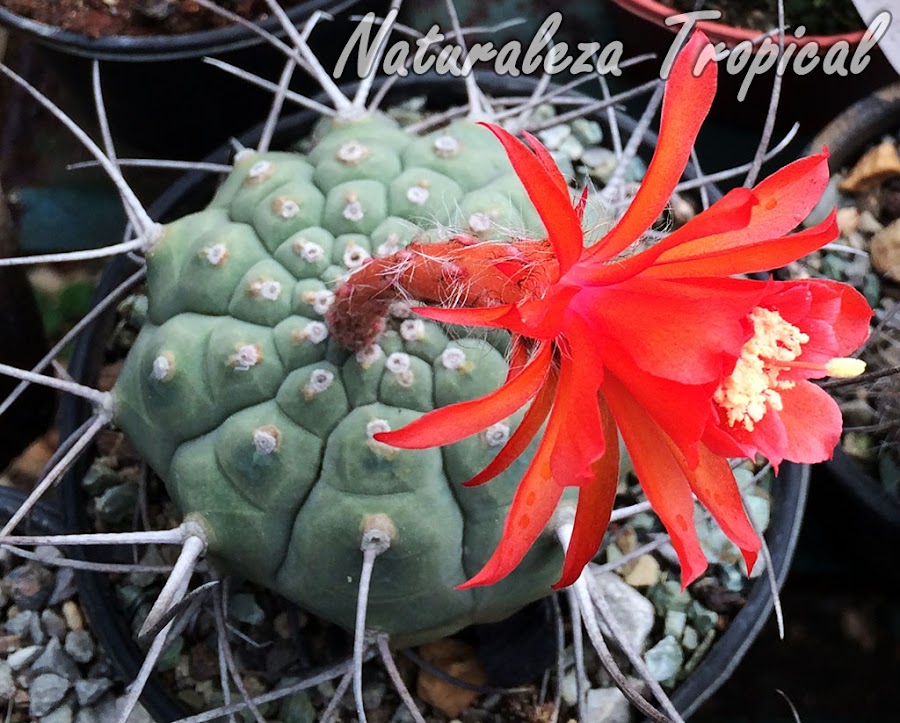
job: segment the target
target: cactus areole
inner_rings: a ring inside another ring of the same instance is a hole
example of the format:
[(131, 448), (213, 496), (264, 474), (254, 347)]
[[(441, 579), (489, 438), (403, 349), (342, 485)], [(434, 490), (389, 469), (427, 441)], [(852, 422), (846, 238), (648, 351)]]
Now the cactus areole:
[[(513, 575), (488, 588), (455, 590), (483, 566), (500, 539), (507, 510), (534, 446), (490, 485), (461, 487), (492, 460), (522, 418), (519, 412), (479, 434), (443, 448), (401, 451), (374, 440), (374, 434), (399, 428), (434, 408), (483, 396), (506, 380), (508, 335), (478, 331), (469, 336), (412, 315), (404, 299), (373, 296), (369, 318), (344, 319), (335, 333), (329, 313), (347, 275), (415, 244), (489, 241), (486, 250), (507, 248), (512, 238), (543, 239), (546, 233), (501, 145), (488, 130), (464, 119), (424, 137), (409, 135), (383, 116), (371, 115), (349, 121), (329, 121), (310, 154), (243, 152), (208, 208), (169, 224), (147, 255), (148, 319), (128, 357), (115, 389), (116, 421), (162, 479), (183, 514), (200, 522), (208, 533), (210, 555), (222, 569), (271, 588), (306, 609), (351, 630), (353, 626), (361, 561), (360, 546), (366, 521), (383, 514), (393, 525), (391, 545), (375, 565), (368, 607), (368, 627), (389, 633), (397, 643), (411, 643), (448, 634), (472, 623), (499, 620), (548, 592), (561, 573), (562, 552), (550, 537), (539, 541)], [(445, 263), (415, 277), (436, 302), (466, 285), (453, 284), (454, 265)]]

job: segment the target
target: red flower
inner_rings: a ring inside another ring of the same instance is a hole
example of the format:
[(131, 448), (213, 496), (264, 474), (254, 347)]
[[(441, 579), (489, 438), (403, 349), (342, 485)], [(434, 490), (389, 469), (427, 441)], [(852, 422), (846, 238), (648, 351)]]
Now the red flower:
[[(707, 568), (694, 528), (694, 495), (710, 512), (752, 567), (760, 542), (747, 517), (726, 456), (766, 456), (777, 465), (783, 459), (812, 463), (830, 457), (842, 421), (834, 401), (806, 380), (831, 373), (866, 338), (871, 313), (865, 300), (849, 287), (828, 281), (764, 282), (736, 279), (731, 276), (778, 267), (818, 248), (838, 236), (834, 213), (814, 228), (788, 235), (811, 210), (829, 179), (825, 152), (794, 162), (750, 189), (736, 189), (652, 248), (623, 256), (665, 209), (716, 90), (716, 66), (709, 62), (697, 76), (692, 70), (709, 41), (697, 32), (676, 59), (664, 96), (659, 142), (642, 184), (625, 214), (599, 243), (585, 250), (580, 216), (585, 196), (573, 210), (568, 186), (546, 150), (529, 135), (530, 150), (502, 129), (488, 126), (500, 140), (548, 232), (548, 240), (515, 246), (467, 244), (464, 238), (428, 248), (428, 263), (446, 262), (442, 272), (425, 274), (433, 287), (450, 262), (458, 284), (468, 279), (467, 264), (477, 267), (479, 285), (467, 298), (491, 305), (474, 308), (416, 308), (417, 314), (438, 321), (509, 329), (515, 336), (508, 382), (486, 397), (432, 411), (403, 429), (377, 435), (377, 440), (406, 449), (451, 444), (499, 421), (531, 402), (522, 422), (493, 461), (467, 485), (481, 484), (508, 468), (546, 423), (541, 443), (514, 497), (499, 546), (482, 570), (460, 588), (493, 583), (512, 571), (547, 525), (566, 486), (579, 487), (573, 532), (558, 587), (572, 584), (599, 547), (613, 508), (618, 469), (618, 433), (622, 436), (647, 497), (667, 529), (681, 563), (684, 586)], [(408, 260), (419, 251), (413, 246), (403, 256), (406, 290), (425, 302), (450, 297), (434, 291), (415, 294), (417, 276)]]

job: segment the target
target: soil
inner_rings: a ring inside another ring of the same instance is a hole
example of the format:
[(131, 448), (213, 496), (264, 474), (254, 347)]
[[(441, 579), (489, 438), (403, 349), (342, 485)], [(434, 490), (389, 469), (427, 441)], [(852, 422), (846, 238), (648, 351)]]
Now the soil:
[[(230, 25), (228, 21), (191, 0), (54, 0), (0, 0), (0, 5), (23, 17), (93, 38), (122, 36), (176, 35), (209, 30)], [(226, 9), (249, 19), (258, 20), (268, 16), (269, 8), (264, 0), (221, 0), (220, 4)], [(302, 0), (280, 0), (283, 7), (298, 4)]]
[[(862, 29), (863, 23), (850, 0), (785, 0), (785, 24), (788, 29), (801, 25), (805, 26), (807, 35), (830, 35), (856, 31)], [(747, 28), (764, 32), (771, 30), (777, 23), (777, 0), (708, 0), (700, 4), (702, 8), (719, 10), (723, 15), (718, 22), (736, 27)], [(696, 10), (698, 3), (694, 0), (659, 0), (664, 4), (684, 12)]]

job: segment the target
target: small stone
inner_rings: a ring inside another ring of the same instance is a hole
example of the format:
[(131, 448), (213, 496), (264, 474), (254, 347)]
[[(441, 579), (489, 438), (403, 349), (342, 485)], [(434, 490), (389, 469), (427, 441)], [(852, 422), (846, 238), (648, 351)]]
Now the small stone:
[(59, 568), (56, 574), (56, 584), (53, 592), (48, 602), (48, 605), (56, 605), (68, 601), (76, 595), (77, 591), (74, 570), (70, 568)]
[(708, 632), (716, 627), (719, 617), (717, 613), (708, 609), (695, 600), (688, 609), (688, 618), (701, 637), (706, 636)]
[(65, 650), (73, 659), (79, 663), (88, 663), (93, 658), (95, 651), (95, 646), (94, 641), (90, 633), (86, 630), (79, 630), (75, 631), (71, 631), (66, 635), (64, 646)]
[(538, 138), (548, 150), (553, 151), (560, 149), (562, 144), (572, 133), (572, 128), (564, 124), (558, 124), (537, 132)]
[(41, 612), (40, 618), (46, 633), (53, 638), (62, 639), (66, 635), (67, 627), (65, 619), (56, 613), (51, 609), (46, 609)]
[(836, 214), (836, 220), (840, 233), (845, 237), (857, 231), (860, 223), (860, 210), (854, 206), (848, 206), (837, 209)]
[(900, 156), (895, 143), (886, 140), (866, 152), (857, 162), (839, 186), (840, 190), (847, 193), (859, 193), (871, 190), (889, 179), (900, 175)]
[(560, 172), (564, 178), (571, 178), (575, 176), (574, 166), (572, 161), (564, 152), (557, 151), (551, 152), (551, 156), (556, 164)]
[(95, 497), (100, 495), (107, 490), (117, 485), (122, 481), (116, 471), (112, 469), (109, 465), (101, 461), (97, 461), (90, 467), (88, 471), (82, 479), (82, 486), (89, 495)]
[(574, 120), (571, 124), (571, 128), (573, 136), (584, 145), (597, 145), (603, 140), (603, 130), (598, 122), (582, 118)]
[(76, 664), (64, 650), (58, 638), (52, 638), (47, 645), (42, 653), (31, 666), (32, 672), (36, 674), (45, 673), (53, 673), (61, 675), (71, 681), (77, 680), (81, 675)]
[(259, 625), (264, 621), (265, 615), (263, 611), (256, 601), (253, 595), (249, 593), (237, 593), (230, 596), (228, 608), (229, 617), (235, 621), (252, 625)]
[(648, 592), (648, 598), (653, 603), (660, 615), (665, 615), (668, 610), (677, 610), (686, 611), (693, 600), (690, 595), (686, 590), (682, 590), (679, 582), (675, 580), (668, 580), (652, 587)]
[(42, 647), (38, 645), (32, 645), (18, 650), (9, 654), (7, 660), (14, 671), (20, 670), (32, 664), (40, 655), (42, 651)]
[(590, 175), (604, 182), (608, 181), (614, 172), (618, 164), (618, 160), (614, 152), (608, 149), (600, 147), (586, 148), (582, 154), (581, 161), (588, 169)]
[(625, 633), (627, 642), (635, 651), (642, 651), (653, 626), (655, 617), (653, 607), (649, 600), (613, 573), (595, 571), (596, 565), (591, 564), (588, 568), (593, 575), (598, 590), (610, 607), (613, 617)]
[(274, 632), (282, 639), (287, 640), (291, 638), (291, 627), (287, 613), (282, 612), (275, 616), (272, 623)]
[(114, 683), (108, 678), (90, 678), (76, 681), (74, 686), (77, 699), (80, 706), (87, 707), (92, 705), (99, 701), (103, 694), (111, 688)]
[[(144, 709), (142, 705), (137, 704), (131, 713), (126, 719), (126, 723), (154, 723), (148, 712)], [(116, 700), (116, 707), (117, 711), (122, 709), (124, 707), (125, 697)], [(113, 718), (109, 720), (114, 720), (117, 718)]]
[[(156, 666), (157, 671), (163, 672), (177, 668), (182, 662), (182, 653), (184, 646), (184, 638), (180, 635), (173, 639), (161, 654)], [(187, 669), (187, 659), (185, 655), (185, 666)]]
[(684, 632), (687, 620), (687, 613), (682, 611), (668, 611), (665, 618), (664, 629), (664, 635), (676, 638), (681, 638)]
[(673, 679), (678, 673), (683, 663), (683, 653), (680, 645), (674, 637), (666, 636), (644, 654), (644, 659), (653, 678), (658, 681), (667, 681)]
[(78, 604), (71, 599), (62, 604), (62, 614), (70, 631), (81, 631), (84, 627), (84, 617)]
[[(434, 667), (453, 677), (476, 686), (484, 685), (488, 679), (477, 657), (474, 648), (459, 639), (444, 638), (424, 645), (419, 648), (419, 655)], [(417, 682), (417, 694), (425, 702), (433, 706), (449, 718), (457, 716), (471, 704), (478, 695), (477, 692), (461, 688), (423, 668), (419, 672)]]
[(696, 214), (696, 210), (693, 204), (685, 197), (677, 193), (673, 193), (670, 200), (669, 206), (669, 210), (676, 227), (683, 225), (693, 218)]
[(682, 647), (689, 651), (695, 650), (699, 644), (699, 637), (696, 629), (691, 626), (685, 626), (682, 636)]
[(579, 160), (583, 152), (584, 148), (582, 144), (573, 136), (569, 136), (561, 143), (558, 149), (559, 152), (564, 154), (574, 161)]
[(10, 699), (16, 694), (16, 687), (13, 675), (13, 667), (6, 661), (0, 660), (0, 701), (5, 701)]
[(900, 282), (900, 219), (898, 219), (873, 236), (871, 241), (870, 250), (872, 264), (875, 270), (894, 282)]
[(624, 577), (624, 581), (632, 587), (648, 587), (657, 583), (660, 576), (660, 567), (658, 561), (651, 555), (642, 555), (634, 561), (634, 565)]
[(218, 675), (218, 659), (214, 650), (202, 642), (191, 647), (189, 652), (190, 662), (190, 674), (193, 679), (197, 681), (204, 681), (211, 680)]
[(105, 522), (113, 524), (120, 523), (130, 519), (134, 512), (138, 499), (138, 488), (136, 484), (130, 481), (111, 488), (102, 494), (96, 501), (96, 515)]
[(74, 712), (71, 705), (64, 703), (47, 715), (41, 719), (41, 723), (72, 723), (74, 718)]
[(564, 675), (560, 688), (561, 697), (566, 704), (570, 706), (575, 706), (578, 700), (577, 693), (577, 677), (574, 670), (571, 670)]
[(617, 688), (600, 688), (587, 690), (584, 723), (628, 723), (632, 720), (631, 705), (622, 692)]
[(312, 723), (316, 718), (316, 711), (307, 693), (303, 692), (299, 692), (292, 695), (285, 699), (281, 706), (280, 717), (283, 723)]
[(641, 181), (646, 173), (647, 169), (646, 163), (639, 157), (635, 156), (627, 164), (625, 176), (625, 181), (635, 183)]
[(24, 611), (11, 616), (5, 624), (6, 631), (11, 634), (19, 637), (23, 639), (30, 636), (32, 621), (36, 616), (33, 611)]
[(32, 563), (27, 563), (14, 569), (3, 579), (3, 583), (7, 590), (10, 597), (19, 609), (29, 611), (39, 610), (45, 605), (53, 590), (55, 583), (55, 578), (52, 572), (40, 565)]
[(30, 708), (30, 714), (34, 717), (41, 717), (46, 715), (56, 707), (65, 696), (71, 684), (66, 678), (54, 673), (42, 673), (33, 679), (29, 688)]
[(878, 221), (871, 211), (867, 210), (863, 210), (859, 215), (858, 228), (859, 231), (867, 234), (873, 234), (877, 233), (883, 229), (884, 225)]
[(841, 181), (841, 175), (835, 174), (830, 179), (821, 197), (803, 223), (803, 227), (811, 227), (824, 221), (835, 207), (839, 205), (840, 195), (838, 189), (838, 185)]
[(83, 708), (77, 712), (74, 723), (102, 723), (102, 719), (98, 715), (93, 708)]

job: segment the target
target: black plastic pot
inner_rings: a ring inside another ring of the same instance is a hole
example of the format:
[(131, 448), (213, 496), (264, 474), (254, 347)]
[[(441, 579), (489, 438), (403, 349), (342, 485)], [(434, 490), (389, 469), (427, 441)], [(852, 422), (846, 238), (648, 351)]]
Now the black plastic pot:
[[(179, 35), (151, 36), (110, 36), (96, 39), (29, 20), (0, 7), (0, 23), (36, 42), (43, 63), (49, 65), (63, 82), (68, 92), (80, 101), (82, 113), (92, 113), (91, 62), (99, 59), (106, 108), (113, 136), (157, 157), (198, 159), (263, 118), (272, 98), (270, 93), (202, 62), (205, 56), (216, 57), (276, 83), (286, 60), (283, 55), (242, 25)], [(320, 21), (308, 42), (327, 70), (333, 66), (343, 46), (333, 39), (349, 37), (350, 20)], [(300, 25), (314, 13), (346, 5), (342, 0), (306, 0), (286, 11), (295, 25)], [(298, 68), (291, 87), (298, 92), (318, 94), (318, 86)], [(278, 37), (284, 35), (276, 18), (271, 17), (258, 24)], [(367, 12), (370, 0), (355, 4), (353, 12)]]
[[(855, 103), (831, 121), (814, 139), (808, 147), (808, 153), (818, 152), (824, 144), (830, 150), (829, 167), (832, 175), (850, 166), (872, 145), (878, 142), (884, 134), (900, 130), (900, 80), (883, 88)], [(849, 493), (849, 497), (866, 510), (870, 518), (878, 524), (893, 528), (895, 534), (900, 534), (900, 499), (888, 494), (878, 480), (873, 477), (855, 460), (838, 447), (833, 460), (825, 463), (828, 474)]]
[[(39, 533), (45, 535), (60, 534), (64, 528), (64, 521), (59, 511), (43, 502), (37, 502), (28, 515), (19, 525), (16, 529), (16, 534), (28, 534)], [(0, 486), (0, 522), (4, 523), (10, 519), (26, 500), (27, 495), (24, 491), (10, 487)]]
[[(729, 629), (694, 672), (679, 688), (675, 696), (676, 705), (685, 712), (692, 712), (729, 676), (771, 612), (771, 594), (764, 578), (754, 585), (746, 606), (736, 617)], [(116, 604), (112, 587), (105, 577), (88, 573), (78, 573), (78, 579), (83, 605), (91, 621), (94, 632), (124, 677), (130, 680), (138, 670), (142, 657)], [(783, 580), (790, 565), (806, 498), (808, 469), (785, 463), (777, 490), (768, 538), (779, 582)], [(202, 207), (211, 197), (215, 184), (208, 175), (193, 173), (180, 178), (154, 205), (150, 215), (162, 221), (171, 220)], [(387, 106), (409, 97), (427, 95), (429, 107), (439, 109), (463, 102), (465, 97), (461, 79), (444, 76), (419, 76), (404, 79), (393, 87), (387, 97)], [(103, 360), (103, 351), (113, 323), (112, 314), (107, 314), (86, 330), (79, 340), (69, 370), (76, 379), (89, 384), (96, 380)], [(67, 522), (72, 529), (87, 529), (86, 505), (80, 482), (92, 460), (84, 456), (63, 481), (63, 495)], [(179, 705), (169, 693), (151, 679), (141, 702), (158, 721), (169, 721), (183, 714)], [(479, 76), (479, 86), (491, 96), (527, 96), (533, 91), (535, 82), (527, 78)], [(276, 133), (274, 147), (283, 147), (307, 134), (318, 116), (305, 111), (281, 122)], [(120, 256), (107, 269), (98, 287), (97, 298), (101, 298), (135, 270), (134, 262)], [(88, 410), (77, 400), (67, 398), (62, 409), (60, 432), (64, 439), (84, 420)], [(208, 158), (215, 162), (229, 162), (230, 148), (221, 148)], [(618, 120), (625, 134), (635, 128), (635, 121), (620, 114)], [(641, 151), (647, 158), (655, 145), (655, 136), (648, 135)], [(251, 146), (261, 131), (258, 127), (241, 138), (244, 143)], [(599, 122), (606, 124), (605, 114), (595, 116)], [(719, 193), (711, 189), (714, 199)]]

